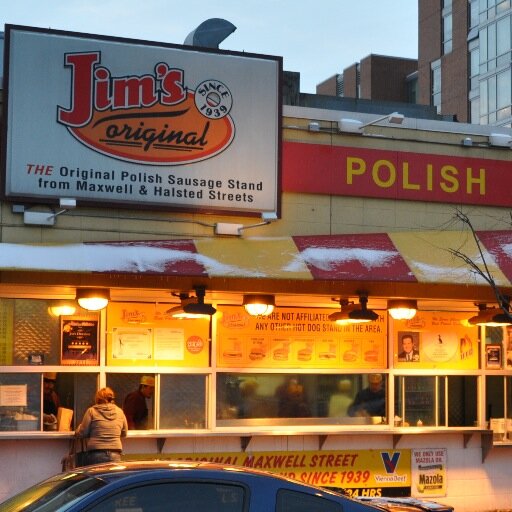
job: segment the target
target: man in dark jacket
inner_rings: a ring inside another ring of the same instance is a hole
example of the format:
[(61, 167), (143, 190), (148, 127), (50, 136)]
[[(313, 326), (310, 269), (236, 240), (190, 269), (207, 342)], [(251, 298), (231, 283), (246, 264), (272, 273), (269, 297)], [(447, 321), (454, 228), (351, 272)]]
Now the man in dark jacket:
[(151, 398), (154, 395), (155, 383), (154, 377), (148, 376), (142, 376), (140, 382), (139, 388), (127, 395), (124, 401), (123, 408), (124, 413), (127, 419), (129, 429), (141, 430), (149, 428), (148, 421), (148, 409), (146, 400)]
[(386, 414), (385, 391), (383, 384), (383, 378), (381, 374), (370, 374), (368, 377), (369, 386), (360, 390), (356, 395), (355, 399), (348, 409), (348, 414), (351, 416), (377, 416), (384, 417)]

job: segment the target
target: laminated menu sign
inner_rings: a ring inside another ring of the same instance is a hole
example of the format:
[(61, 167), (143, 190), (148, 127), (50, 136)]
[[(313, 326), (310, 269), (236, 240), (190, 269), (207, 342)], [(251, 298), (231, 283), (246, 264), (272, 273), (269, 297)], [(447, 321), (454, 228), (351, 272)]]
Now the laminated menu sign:
[(84, 365), (93, 366), (99, 364), (98, 337), (98, 318), (70, 317), (61, 317), (61, 365)]
[(384, 368), (386, 364), (386, 314), (381, 314), (377, 320), (365, 324), (339, 325), (329, 319), (332, 309), (310, 308), (281, 308), (270, 315), (254, 317), (249, 315), (239, 307), (231, 306), (223, 306), (218, 308), (220, 314), (217, 323), (217, 365), (225, 367), (259, 367), (342, 368)]

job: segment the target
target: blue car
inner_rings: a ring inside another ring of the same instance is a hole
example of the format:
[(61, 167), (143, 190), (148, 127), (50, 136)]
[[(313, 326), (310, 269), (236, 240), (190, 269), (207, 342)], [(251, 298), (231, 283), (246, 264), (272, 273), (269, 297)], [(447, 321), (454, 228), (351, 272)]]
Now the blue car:
[(355, 500), (337, 493), (298, 482), (284, 477), (246, 468), (205, 462), (162, 461), (108, 463), (78, 469), (59, 474), (25, 490), (0, 504), (0, 512), (89, 512), (160, 512), (164, 511), (181, 512), (344, 512), (383, 512), (381, 508)]

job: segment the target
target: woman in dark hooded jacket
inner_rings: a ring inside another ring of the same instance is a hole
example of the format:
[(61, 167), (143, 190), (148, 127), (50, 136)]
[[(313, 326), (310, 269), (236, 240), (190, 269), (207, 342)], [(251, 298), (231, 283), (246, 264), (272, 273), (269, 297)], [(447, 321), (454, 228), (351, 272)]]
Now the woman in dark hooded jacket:
[(124, 412), (114, 403), (115, 397), (114, 393), (111, 388), (106, 387), (97, 391), (95, 398), (95, 405), (87, 409), (81, 423), (76, 431), (76, 437), (87, 438), (87, 465), (111, 461), (116, 462), (121, 461), (122, 447), (121, 437), (126, 437), (128, 429), (127, 421)]

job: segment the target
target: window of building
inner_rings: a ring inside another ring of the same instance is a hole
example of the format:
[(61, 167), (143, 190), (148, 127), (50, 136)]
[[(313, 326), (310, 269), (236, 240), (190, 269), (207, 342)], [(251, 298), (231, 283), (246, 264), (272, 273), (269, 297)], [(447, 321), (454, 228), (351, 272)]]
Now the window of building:
[(436, 107), (437, 113), (441, 113), (441, 62), (442, 61), (438, 60), (431, 63), (431, 78), (432, 90), (431, 99), (432, 105)]
[(479, 23), (479, 0), (470, 0), (469, 5), (469, 27), (472, 28), (476, 27)]
[(305, 374), (223, 373), (217, 375), (217, 424), (228, 425), (237, 419), (236, 424), (244, 423), (255, 425), (259, 423), (268, 425), (270, 419), (275, 424), (285, 424), (294, 422), (298, 419), (302, 422), (341, 424), (380, 424), (387, 415), (387, 391), (386, 376), (379, 374)]
[(417, 103), (418, 93), (418, 75), (417, 71), (412, 73), (406, 77), (407, 101), (408, 102), (413, 104)]
[(480, 124), (495, 124), (510, 118), (511, 114), (512, 94), (512, 71), (509, 67), (509, 69), (480, 81)]
[(395, 376), (395, 418), (402, 426), (473, 426), (477, 420), (477, 376)]
[(452, 50), (453, 37), (452, 22), (452, 16), (451, 11), (449, 14), (443, 15), (442, 22), (442, 36), (443, 54), (449, 54)]
[(470, 91), (474, 91), (478, 90), (479, 81), (480, 65), (480, 50), (478, 40), (474, 40), (469, 43), (468, 47), (469, 55), (469, 69), (470, 87)]
[(493, 430), (495, 442), (509, 441), (512, 440), (512, 377), (508, 376), (499, 375), (495, 376), (486, 376), (486, 419), (489, 423), (489, 427)]
[(470, 122), (473, 124), (479, 124), (480, 120), (480, 100), (479, 96), (474, 98), (470, 99)]

